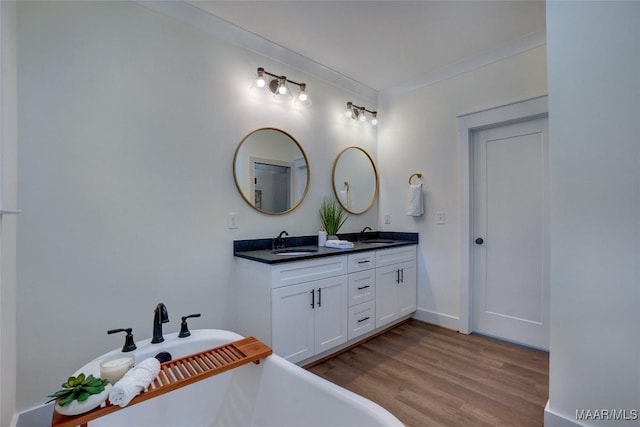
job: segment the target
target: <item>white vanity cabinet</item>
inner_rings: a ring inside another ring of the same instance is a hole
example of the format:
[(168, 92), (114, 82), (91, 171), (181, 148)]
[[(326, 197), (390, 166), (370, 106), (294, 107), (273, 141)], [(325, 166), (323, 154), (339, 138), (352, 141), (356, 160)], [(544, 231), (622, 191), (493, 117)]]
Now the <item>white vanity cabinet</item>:
[(404, 246), (400, 247), (377, 251), (376, 256), (376, 316), (375, 327), (379, 328), (412, 313), (416, 310), (417, 301), (416, 288), (417, 279), (416, 246)]
[(271, 265), (245, 260), (237, 260), (237, 313), (238, 332), (247, 336), (254, 336), (272, 347), (275, 353), (294, 363), (304, 360), (346, 342), (348, 338), (348, 300), (347, 255), (281, 263)]
[(272, 289), (272, 347), (277, 354), (294, 363), (330, 349), (347, 341), (348, 334), (347, 325), (347, 278), (345, 274), (320, 280)]
[(234, 277), (236, 294), (237, 333), (247, 336), (254, 336), (273, 348), (274, 352), (294, 363), (311, 361), (329, 355), (333, 349), (345, 347), (402, 318), (409, 316), (416, 308), (416, 245), (376, 249), (269, 264), (236, 257)]

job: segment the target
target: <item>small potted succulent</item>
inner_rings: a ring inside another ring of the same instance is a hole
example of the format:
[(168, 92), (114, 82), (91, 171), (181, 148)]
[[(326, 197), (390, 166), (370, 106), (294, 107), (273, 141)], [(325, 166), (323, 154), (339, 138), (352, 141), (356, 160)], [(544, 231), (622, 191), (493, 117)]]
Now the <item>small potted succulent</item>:
[(56, 400), (55, 411), (63, 415), (75, 415), (90, 411), (104, 402), (108, 396), (111, 386), (108, 380), (100, 378), (96, 378), (92, 375), (86, 376), (83, 372), (76, 376), (70, 376), (65, 383), (60, 386), (63, 388), (48, 396), (51, 398), (46, 404)]
[(347, 219), (347, 213), (336, 199), (325, 198), (322, 203), (319, 212), (322, 226), (327, 233), (329, 239), (337, 239), (337, 233)]

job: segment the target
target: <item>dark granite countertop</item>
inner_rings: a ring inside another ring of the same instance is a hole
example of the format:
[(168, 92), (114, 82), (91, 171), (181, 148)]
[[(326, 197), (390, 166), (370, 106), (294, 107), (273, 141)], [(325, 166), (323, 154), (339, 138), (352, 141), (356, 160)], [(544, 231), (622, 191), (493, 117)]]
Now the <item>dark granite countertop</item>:
[[(284, 238), (285, 247), (275, 251), (272, 248), (273, 239), (234, 240), (234, 256), (268, 264), (273, 264), (331, 256), (343, 255), (352, 253), (418, 244), (419, 233), (385, 232), (368, 232), (363, 239), (359, 241), (359, 233), (339, 234), (338, 237), (342, 240), (347, 240), (354, 243), (354, 248), (340, 249), (324, 247), (318, 247), (317, 242), (318, 236), (297, 236)], [(291, 253), (286, 253), (286, 251), (298, 251)]]

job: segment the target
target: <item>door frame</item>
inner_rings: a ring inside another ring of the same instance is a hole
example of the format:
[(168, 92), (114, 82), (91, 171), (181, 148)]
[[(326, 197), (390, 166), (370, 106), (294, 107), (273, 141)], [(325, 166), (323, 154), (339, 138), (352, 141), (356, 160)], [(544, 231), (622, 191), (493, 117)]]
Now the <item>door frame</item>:
[(459, 232), (460, 266), (460, 305), (459, 332), (467, 334), (472, 333), (472, 290), (473, 282), (471, 274), (472, 270), (472, 217), (473, 176), (472, 153), (473, 133), (480, 130), (512, 124), (548, 116), (548, 95), (528, 99), (472, 113), (457, 116), (460, 156), (459, 178), (460, 210)]

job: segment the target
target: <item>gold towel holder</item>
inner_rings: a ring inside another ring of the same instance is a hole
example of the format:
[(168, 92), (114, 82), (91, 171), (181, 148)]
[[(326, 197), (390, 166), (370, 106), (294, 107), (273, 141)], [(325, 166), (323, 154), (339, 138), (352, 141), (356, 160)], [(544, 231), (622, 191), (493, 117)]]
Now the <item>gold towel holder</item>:
[(422, 179), (422, 174), (420, 173), (415, 173), (410, 176), (408, 181), (411, 186), (411, 181), (413, 177), (418, 177), (416, 178)]

